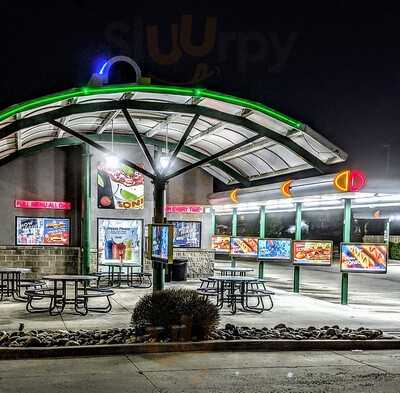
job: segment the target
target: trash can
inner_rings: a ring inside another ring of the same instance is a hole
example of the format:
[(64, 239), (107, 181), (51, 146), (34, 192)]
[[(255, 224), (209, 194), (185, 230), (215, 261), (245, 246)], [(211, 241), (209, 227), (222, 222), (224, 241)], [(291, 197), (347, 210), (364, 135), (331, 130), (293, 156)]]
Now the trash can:
[(165, 268), (165, 282), (171, 282), (172, 280), (172, 265), (167, 265)]
[(188, 260), (186, 259), (175, 259), (173, 260), (172, 271), (172, 281), (186, 281), (187, 277), (187, 266)]

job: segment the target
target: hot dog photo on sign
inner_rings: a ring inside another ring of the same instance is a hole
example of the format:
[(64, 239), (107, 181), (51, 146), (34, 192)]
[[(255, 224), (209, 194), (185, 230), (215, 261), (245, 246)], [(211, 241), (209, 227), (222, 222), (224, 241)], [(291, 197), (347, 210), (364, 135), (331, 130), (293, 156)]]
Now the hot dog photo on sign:
[(230, 254), (236, 256), (257, 257), (258, 245), (258, 239), (249, 237), (230, 237)]
[(342, 243), (341, 248), (341, 270), (345, 272), (354, 272), (377, 273), (386, 273), (387, 269), (387, 246), (383, 244), (352, 243), (351, 243)]

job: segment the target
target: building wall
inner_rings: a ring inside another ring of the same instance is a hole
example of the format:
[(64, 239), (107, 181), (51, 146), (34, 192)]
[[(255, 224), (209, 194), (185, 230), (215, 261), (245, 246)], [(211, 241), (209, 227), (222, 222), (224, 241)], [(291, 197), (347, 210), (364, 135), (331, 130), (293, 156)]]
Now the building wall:
[(5, 267), (31, 268), (31, 273), (22, 275), (24, 279), (41, 279), (43, 276), (53, 274), (77, 274), (80, 270), (80, 249), (69, 247), (50, 247), (0, 246), (0, 266)]
[[(172, 204), (202, 204), (207, 205), (208, 201), (207, 196), (213, 192), (213, 177), (200, 168), (196, 168), (172, 179), (169, 183), (167, 189), (167, 203)], [(181, 160), (178, 160), (173, 169), (177, 170), (189, 164)]]
[[(145, 177), (145, 191), (144, 209), (104, 209), (98, 208), (97, 197), (97, 168), (100, 163), (104, 161), (104, 155), (92, 147), (90, 150), (91, 156), (91, 202), (91, 218), (92, 224), (91, 243), (93, 248), (97, 249), (97, 218), (133, 219), (144, 219), (144, 225), (151, 223), (153, 211), (153, 186), (150, 179)], [(114, 151), (117, 156), (123, 157), (136, 164), (144, 164), (144, 168), (150, 172), (152, 171), (150, 166), (138, 145), (120, 144), (114, 144)], [(151, 154), (153, 154), (153, 150), (152, 146), (148, 146)], [(104, 144), (110, 150), (112, 145), (104, 143)]]
[(168, 213), (167, 218), (170, 221), (199, 221), (202, 223), (201, 228), (202, 233), (201, 234), (201, 249), (211, 249), (211, 214), (194, 214), (172, 213)]
[[(13, 266), (28, 266), (33, 268), (33, 278), (52, 273), (69, 273), (78, 272), (80, 267), (81, 223), (82, 146), (69, 146), (61, 148), (52, 148), (27, 156), (20, 157), (0, 167), (0, 216), (2, 224), (0, 228), (0, 248), (0, 265)], [(71, 221), (71, 250), (76, 250), (69, 253), (68, 248), (27, 246), (15, 247), (15, 216), (46, 217), (69, 217)], [(96, 270), (97, 252), (97, 218), (122, 218), (143, 219), (145, 225), (151, 223), (153, 212), (153, 186), (150, 179), (145, 178), (145, 202), (144, 209), (138, 210), (99, 209), (97, 203), (97, 165), (104, 160), (104, 155), (95, 149), (90, 147), (91, 161), (91, 247), (92, 270)], [(170, 181), (167, 188), (167, 203), (176, 204), (207, 204), (207, 195), (212, 191), (212, 177), (200, 169), (195, 169)], [(14, 209), (14, 199), (68, 201), (72, 203), (72, 211), (24, 209)], [(131, 144), (114, 144), (114, 153), (138, 164), (144, 164), (145, 169), (152, 171), (139, 146)], [(184, 220), (202, 220), (202, 248), (210, 249), (210, 229), (211, 219), (210, 215), (171, 215), (169, 219)], [(176, 169), (188, 163), (178, 162)], [(153, 146), (149, 146), (150, 154), (154, 154)], [(111, 143), (104, 143), (105, 146), (111, 149)]]
[[(34, 155), (20, 157), (0, 167), (0, 215), (1, 219), (0, 232), (0, 245), (15, 245), (15, 216), (32, 216), (69, 217), (71, 221), (71, 246), (77, 246), (80, 242), (79, 224), (80, 210), (80, 166), (80, 150), (76, 146), (66, 148), (56, 148), (48, 149)], [(74, 210), (68, 211), (25, 209), (15, 209), (14, 204), (15, 199), (70, 201)]]

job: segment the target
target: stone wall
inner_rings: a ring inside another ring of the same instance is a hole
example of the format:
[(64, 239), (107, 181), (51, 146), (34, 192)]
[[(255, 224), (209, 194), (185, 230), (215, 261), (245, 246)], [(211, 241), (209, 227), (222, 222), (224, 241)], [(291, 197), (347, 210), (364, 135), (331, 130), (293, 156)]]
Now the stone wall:
[(25, 277), (39, 280), (43, 275), (56, 274), (76, 274), (80, 272), (80, 248), (54, 247), (18, 246), (0, 246), (0, 266), (5, 267), (23, 267), (33, 269), (31, 273)]
[(211, 250), (197, 249), (174, 249), (174, 258), (184, 258), (188, 260), (187, 273), (187, 278), (194, 278), (205, 277), (213, 275), (214, 256), (215, 252)]
[[(213, 274), (214, 258), (214, 254), (215, 254), (213, 250), (195, 249), (174, 249), (174, 258), (180, 258), (188, 260), (187, 272), (187, 278), (196, 278), (212, 276)], [(152, 272), (152, 262), (150, 259), (144, 258), (144, 272)]]

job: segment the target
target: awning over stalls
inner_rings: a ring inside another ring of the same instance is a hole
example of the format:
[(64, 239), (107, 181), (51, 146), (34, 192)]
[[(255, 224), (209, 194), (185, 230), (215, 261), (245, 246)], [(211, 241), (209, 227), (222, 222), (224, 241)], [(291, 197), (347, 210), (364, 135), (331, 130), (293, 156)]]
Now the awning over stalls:
[[(100, 143), (109, 140), (112, 131), (117, 141), (138, 143), (138, 135), (146, 145), (156, 145), (164, 149), (167, 138), (171, 156), (175, 148), (177, 157), (191, 164), (186, 170), (198, 165), (215, 177), (227, 184), (239, 183), (249, 187), (253, 181), (313, 168), (324, 174), (330, 165), (346, 160), (346, 153), (303, 123), (259, 103), (203, 89), (130, 84), (95, 87), (76, 88), (15, 105), (0, 112), (0, 164), (13, 158), (25, 151), (38, 146), (60, 145), (71, 140), (70, 135), (77, 139), (86, 138)], [(171, 169), (164, 177), (173, 177), (185, 171), (178, 171), (171, 175)]]

